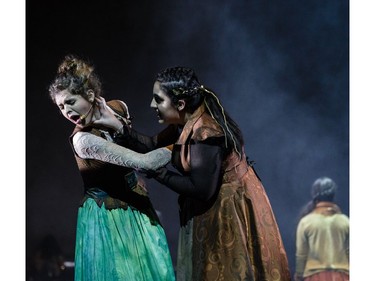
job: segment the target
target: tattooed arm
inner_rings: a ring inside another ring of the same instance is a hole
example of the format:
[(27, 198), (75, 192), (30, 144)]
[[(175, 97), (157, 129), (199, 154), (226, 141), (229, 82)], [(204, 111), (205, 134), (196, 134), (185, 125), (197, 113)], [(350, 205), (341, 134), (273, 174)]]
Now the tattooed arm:
[(164, 166), (171, 160), (171, 152), (165, 148), (160, 148), (149, 152), (145, 154), (138, 153), (124, 147), (123, 147), (87, 132), (77, 132), (73, 138), (73, 146), (78, 156), (84, 159), (94, 159), (99, 160), (113, 164), (138, 169), (145, 169), (154, 170)]

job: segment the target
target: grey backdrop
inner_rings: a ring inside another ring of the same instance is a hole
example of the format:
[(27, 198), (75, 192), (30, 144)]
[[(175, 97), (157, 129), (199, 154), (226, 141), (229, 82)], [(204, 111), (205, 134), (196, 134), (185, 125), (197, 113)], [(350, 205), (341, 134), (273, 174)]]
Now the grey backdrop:
[[(349, 214), (349, 2), (341, 0), (321, 1), (312, 0), (300, 1), (289, 0), (279, 1), (109, 1), (80, 1), (76, 0), (30, 1), (26, 2), (26, 246), (28, 258), (45, 234), (54, 234), (68, 258), (73, 260), (77, 208), (83, 189), (72, 152), (67, 139), (74, 127), (59, 114), (57, 107), (49, 99), (47, 89), (54, 76), (57, 66), (66, 54), (73, 53), (93, 62), (102, 81), (106, 99), (121, 99), (127, 102), (134, 117), (134, 128), (151, 135), (161, 130), (154, 112), (149, 106), (155, 74), (166, 66), (182, 65), (194, 67), (203, 84), (216, 91), (226, 109), (243, 129), (248, 157), (256, 161), (256, 169), (267, 191), (276, 216), (287, 252), (291, 271), (294, 272), (295, 230), (299, 210), (310, 198), (309, 190), (312, 183), (318, 177), (329, 176), (337, 182), (339, 189), (337, 200), (345, 214)], [(148, 180), (150, 195), (156, 208), (160, 211), (174, 261), (175, 260), (178, 230), (178, 211), (176, 194), (152, 180)]]

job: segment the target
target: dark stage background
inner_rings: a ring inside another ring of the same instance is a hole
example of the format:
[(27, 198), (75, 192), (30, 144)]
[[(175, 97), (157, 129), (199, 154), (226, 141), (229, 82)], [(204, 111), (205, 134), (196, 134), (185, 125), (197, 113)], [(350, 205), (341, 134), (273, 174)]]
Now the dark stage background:
[[(288, 255), (291, 270), (294, 274), (295, 229), (300, 208), (310, 199), (309, 189), (312, 183), (317, 177), (326, 176), (335, 179), (339, 188), (337, 200), (344, 213), (349, 214), (349, 2), (341, 0), (321, 1), (312, 0), (302, 1), (287, 0), (281, 1), (80, 1), (63, 0), (44, 1), (28, 0), (26, 4), (26, 251), (28, 259), (45, 235), (50, 234), (56, 238), (68, 259), (73, 260), (77, 209), (82, 195), (83, 187), (68, 140), (73, 126), (60, 115), (57, 108), (49, 99), (47, 89), (56, 72), (57, 66), (66, 54), (73, 53), (93, 62), (102, 81), (106, 99), (121, 99), (127, 102), (134, 117), (134, 127), (142, 132), (153, 134), (161, 130), (154, 112), (150, 107), (154, 77), (158, 71), (168, 66), (183, 65), (193, 67), (204, 85), (216, 91), (226, 109), (243, 129), (248, 157), (256, 161), (255, 167), (263, 182), (274, 210)], [(160, 211), (174, 261), (177, 249), (178, 223), (177, 195), (153, 180), (148, 180), (150, 195), (156, 208)]]

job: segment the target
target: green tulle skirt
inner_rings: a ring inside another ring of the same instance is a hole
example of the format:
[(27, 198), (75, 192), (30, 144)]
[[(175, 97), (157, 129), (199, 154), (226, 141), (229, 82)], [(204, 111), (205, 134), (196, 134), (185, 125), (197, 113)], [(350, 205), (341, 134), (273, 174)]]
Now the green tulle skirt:
[(105, 208), (104, 203), (100, 208), (93, 199), (89, 198), (84, 202), (83, 206), (79, 208), (78, 215), (75, 256), (75, 281), (159, 281), (175, 281), (175, 276), (168, 246), (163, 228), (158, 224), (153, 226), (147, 216), (130, 207), (125, 210), (121, 208), (109, 210)]

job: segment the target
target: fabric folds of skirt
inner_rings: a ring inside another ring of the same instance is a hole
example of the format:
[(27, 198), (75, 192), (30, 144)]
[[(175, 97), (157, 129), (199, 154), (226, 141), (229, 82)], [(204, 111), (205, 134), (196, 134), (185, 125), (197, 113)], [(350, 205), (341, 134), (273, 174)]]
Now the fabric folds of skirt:
[(148, 281), (152, 280), (159, 281), (174, 281), (175, 278), (173, 266), (165, 234), (163, 228), (159, 225), (152, 225), (148, 217), (137, 210), (130, 207), (126, 209), (119, 208), (110, 210), (106, 209), (104, 203), (100, 208), (97, 204), (94, 199), (89, 198), (84, 202), (83, 206), (79, 208), (78, 214), (75, 255), (75, 281)]
[(305, 281), (349, 281), (349, 274), (343, 272), (331, 270), (332, 271), (323, 271), (304, 278)]

